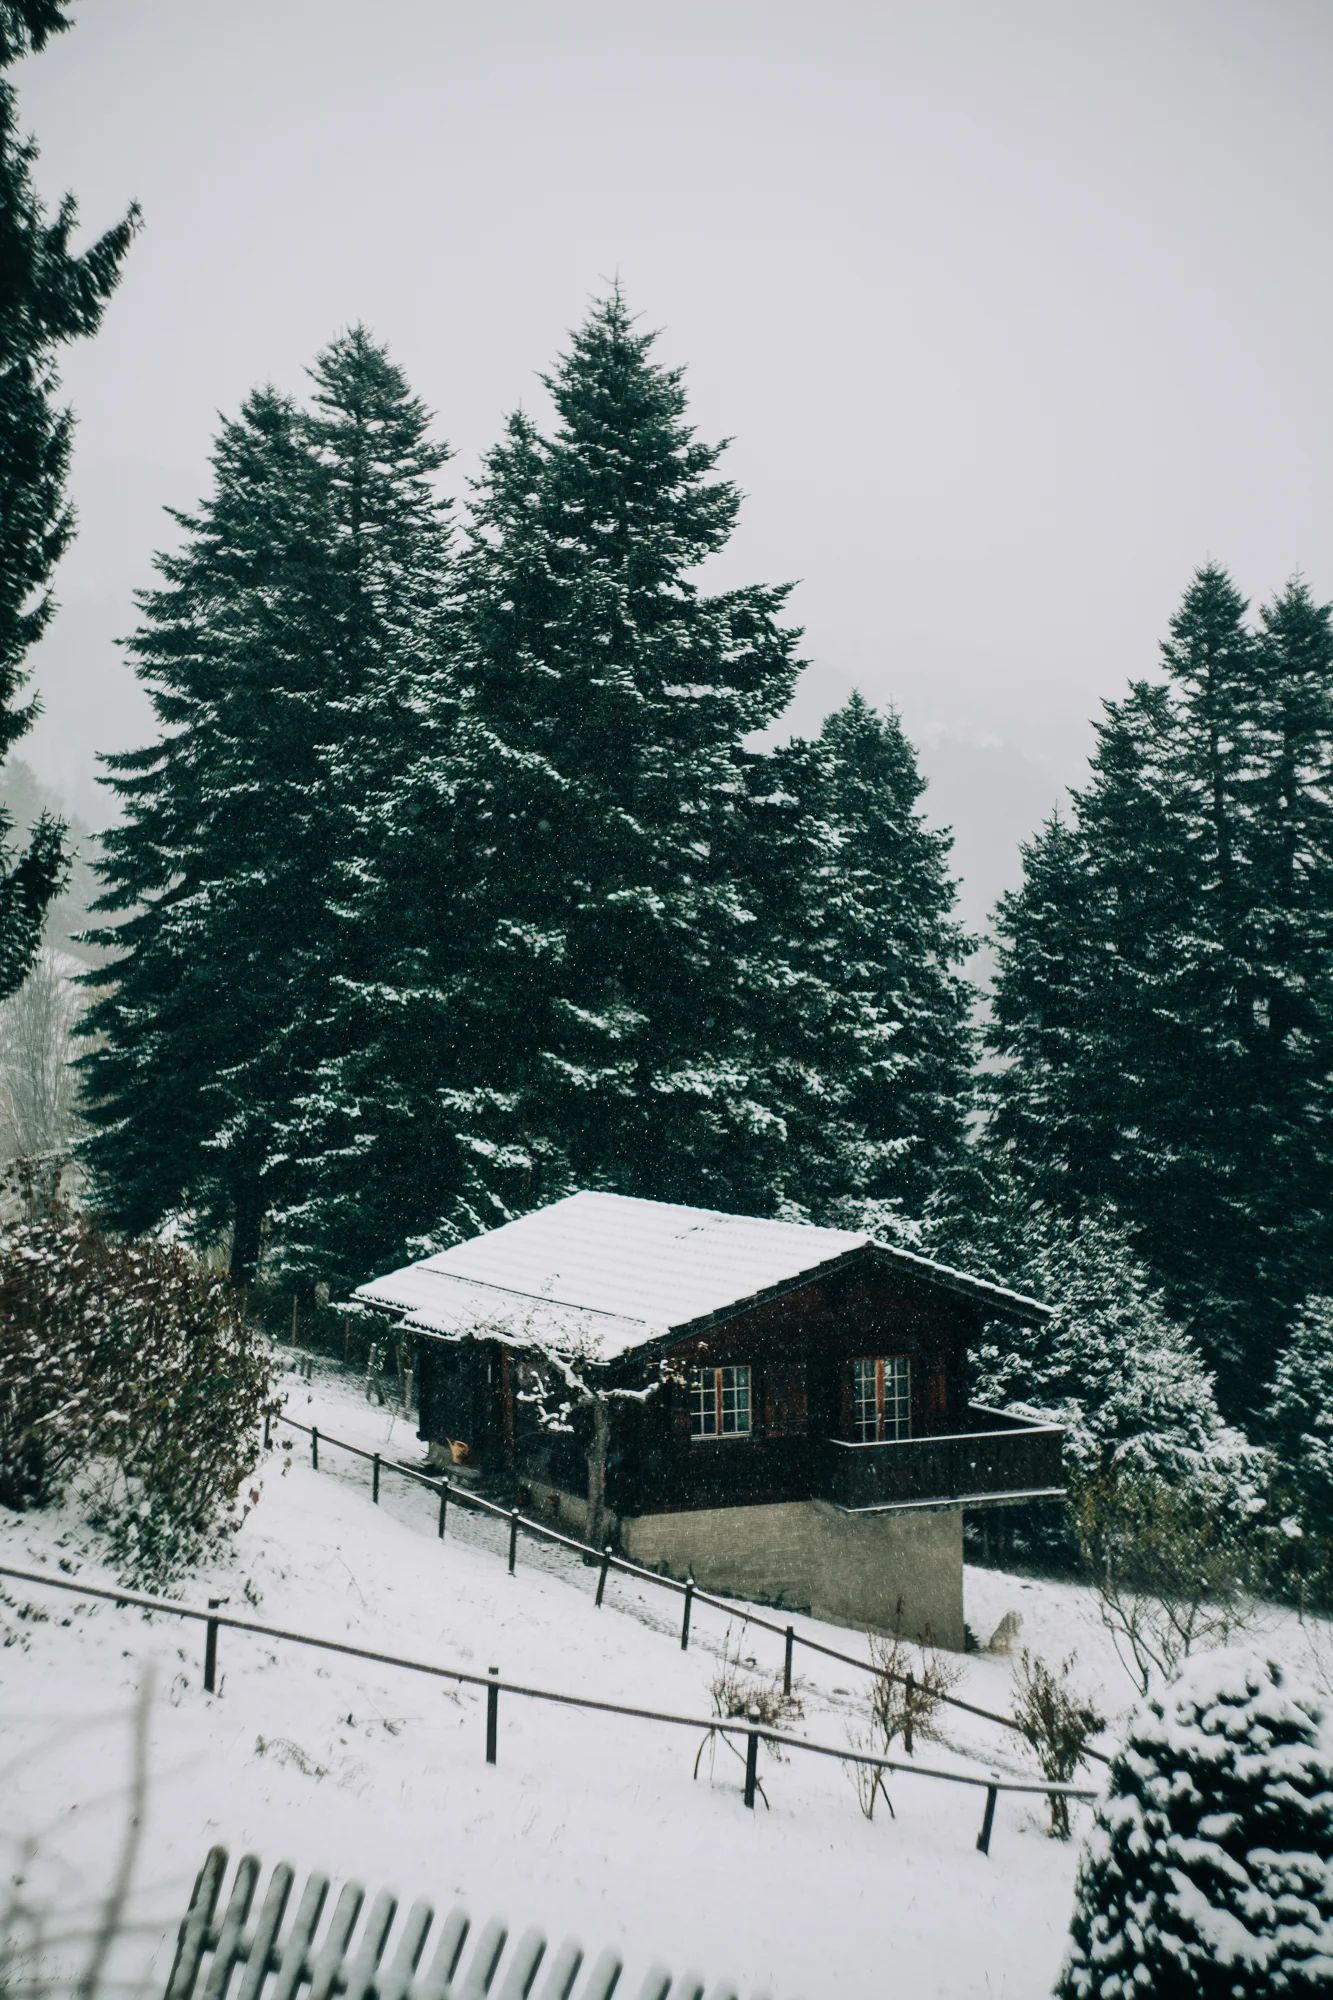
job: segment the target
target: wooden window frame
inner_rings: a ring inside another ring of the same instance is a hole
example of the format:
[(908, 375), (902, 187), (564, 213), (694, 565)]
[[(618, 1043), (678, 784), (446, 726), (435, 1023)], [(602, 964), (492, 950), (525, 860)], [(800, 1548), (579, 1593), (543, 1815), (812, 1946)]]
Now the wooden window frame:
[[(912, 1357), (906, 1354), (853, 1357), (852, 1365), (852, 1412), (860, 1443), (899, 1442), (910, 1440), (913, 1434), (912, 1383)], [(858, 1394), (858, 1371), (874, 1366), (874, 1436), (865, 1436), (865, 1429), (870, 1420), (864, 1412), (866, 1399)], [(901, 1395), (895, 1393), (892, 1399), (894, 1410), (892, 1436), (886, 1433), (886, 1412), (885, 1375), (888, 1367), (893, 1369), (893, 1380), (896, 1386), (900, 1371), (904, 1389)]]
[[(690, 1391), (690, 1424), (692, 1444), (709, 1444), (748, 1439), (753, 1436), (754, 1400), (753, 1372), (750, 1364), (720, 1364), (715, 1366), (697, 1365), (691, 1370)], [(734, 1400), (743, 1387), (746, 1427), (724, 1428), (724, 1398), (729, 1389)], [(712, 1376), (712, 1414), (714, 1429), (696, 1428), (696, 1415), (703, 1421), (707, 1413), (707, 1379)], [(733, 1378), (729, 1384), (723, 1381), (728, 1375)], [(736, 1379), (744, 1376), (744, 1385)]]

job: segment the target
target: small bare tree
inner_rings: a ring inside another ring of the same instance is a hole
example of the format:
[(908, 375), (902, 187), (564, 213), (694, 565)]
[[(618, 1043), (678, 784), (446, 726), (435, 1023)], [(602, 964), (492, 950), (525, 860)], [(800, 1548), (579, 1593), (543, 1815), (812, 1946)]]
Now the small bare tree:
[(1112, 1469), (1085, 1482), (1075, 1496), (1074, 1517), (1080, 1549), (1098, 1599), (1099, 1611), (1120, 1659), (1141, 1694), (1147, 1695), (1154, 1678), (1164, 1683), (1176, 1678), (1191, 1653), (1223, 1645), (1254, 1619), (1255, 1599), (1252, 1585), (1254, 1518), (1238, 1512), (1202, 1478), (1171, 1482), (1148, 1472), (1119, 1473)]
[(79, 1050), (78, 1024), (85, 1004), (52, 950), (44, 947), (20, 989), (0, 1005), (0, 1116), (3, 1120), (3, 1145), (7, 1158), (33, 1161), (68, 1157), (76, 1134), (78, 1075), (71, 1065)]
[(532, 1409), (541, 1428), (554, 1433), (575, 1434), (578, 1414), (587, 1413), (591, 1432), (587, 1453), (587, 1540), (595, 1547), (602, 1546), (606, 1517), (606, 1476), (610, 1445), (612, 1409), (617, 1405), (646, 1405), (669, 1384), (685, 1380), (679, 1366), (665, 1355), (648, 1365), (648, 1379), (640, 1386), (612, 1383), (599, 1335), (581, 1319), (556, 1334), (542, 1326), (536, 1312), (530, 1314), (517, 1339), (523, 1362), (523, 1380), (516, 1399)]

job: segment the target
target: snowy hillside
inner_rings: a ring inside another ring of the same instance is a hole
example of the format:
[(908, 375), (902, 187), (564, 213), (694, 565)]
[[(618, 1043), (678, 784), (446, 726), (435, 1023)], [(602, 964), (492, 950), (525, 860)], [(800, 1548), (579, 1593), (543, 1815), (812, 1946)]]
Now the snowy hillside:
[[(690, 1776), (701, 1738), (685, 1730), (501, 1699), (498, 1766), (486, 1767), (481, 1692), (222, 1631), (217, 1696), (203, 1693), (201, 1628), (10, 1583), (0, 1605), (0, 1769), (5, 1772), (7, 1838), (35, 1844), (22, 1869), (30, 1901), (52, 1892), (67, 1912), (103, 1892), (124, 1822), (131, 1702), (146, 1670), (154, 1673), (149, 1800), (135, 1912), (148, 1926), (134, 1951), (164, 1974), (163, 1947), (211, 1841), (421, 1895), (624, 1948), (629, 1992), (651, 1956), (772, 1991), (777, 2000), (901, 1992), (952, 2000), (1048, 1992), (1068, 1922), (1076, 1850), (1045, 1838), (1043, 1802), (1002, 1797), (989, 1859), (975, 1852), (982, 1793), (906, 1775), (891, 1785), (896, 1817), (862, 1818), (848, 1771), (830, 1759), (760, 1760), (770, 1810), (744, 1810), (737, 1757), (721, 1747)], [(518, 1575), (506, 1575), (503, 1527), (451, 1510), (448, 1539), (437, 1542), (431, 1497), (386, 1473), (381, 1507), (372, 1507), (365, 1465), (327, 1448), (315, 1473), (303, 1435), (278, 1428), (256, 1507), (226, 1564), (187, 1586), (186, 1602), (221, 1596), (238, 1616), (578, 1693), (706, 1716), (728, 1622), (700, 1608), (690, 1651), (679, 1650), (676, 1598), (613, 1578), (604, 1611), (593, 1608), (594, 1578), (575, 1560), (521, 1542)], [(984, 1633), (1010, 1608), (1023, 1614), (1022, 1640), (1054, 1659), (1077, 1645), (1089, 1679), (1119, 1705), (1127, 1695), (1082, 1592), (969, 1570), (968, 1620)], [(309, 1386), (291, 1379), (291, 1415), (411, 1461), (420, 1454), (409, 1426), (359, 1399), (354, 1385), (331, 1374)], [(104, 1580), (70, 1517), (37, 1514), (0, 1520), (0, 1562)], [(863, 1699), (862, 1676), (798, 1652), (809, 1736), (840, 1744)], [(962, 1716), (939, 1743), (917, 1745), (921, 1762), (1034, 1774), (1022, 1743)], [(970, 1658), (962, 1694), (992, 1707), (1008, 1705), (1009, 1662)], [(763, 1669), (780, 1666), (779, 1642), (735, 1624), (730, 1638)], [(799, 1620), (797, 1628), (857, 1652), (857, 1635)]]

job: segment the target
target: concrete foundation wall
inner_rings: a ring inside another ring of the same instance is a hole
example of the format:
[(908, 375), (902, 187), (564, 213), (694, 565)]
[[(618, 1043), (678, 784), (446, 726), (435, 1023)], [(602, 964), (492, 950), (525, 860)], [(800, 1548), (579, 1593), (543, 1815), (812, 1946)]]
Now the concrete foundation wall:
[[(620, 1519), (608, 1513), (605, 1531), (631, 1560), (682, 1580), (689, 1574), (704, 1589), (814, 1616), (844, 1626), (893, 1633), (961, 1652), (964, 1639), (962, 1510), (852, 1515), (820, 1500), (666, 1513)], [(532, 1510), (578, 1538), (587, 1536), (586, 1500), (534, 1482), (530, 1488)]]
[(680, 1578), (691, 1573), (703, 1588), (810, 1614), (841, 1625), (896, 1633), (959, 1651), (964, 1646), (962, 1511), (852, 1515), (819, 1500), (644, 1516), (620, 1522), (621, 1542), (630, 1559)]

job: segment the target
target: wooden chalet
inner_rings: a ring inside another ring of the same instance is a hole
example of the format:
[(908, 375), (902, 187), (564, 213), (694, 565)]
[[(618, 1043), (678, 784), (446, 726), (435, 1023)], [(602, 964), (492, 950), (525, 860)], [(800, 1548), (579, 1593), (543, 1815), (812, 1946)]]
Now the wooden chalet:
[(564, 1433), (543, 1429), (526, 1394), (540, 1350), (551, 1345), (593, 1353), (596, 1378), (632, 1389), (670, 1375), (646, 1401), (613, 1402), (605, 1496), (615, 1530), (632, 1557), (718, 1587), (885, 1629), (914, 1629), (947, 1644), (962, 1644), (962, 1510), (1060, 1495), (1062, 1432), (969, 1403), (967, 1353), (988, 1321), (1035, 1324), (1051, 1310), (1032, 1299), (859, 1234), (585, 1191), (362, 1287), (356, 1298), (417, 1338), (421, 1435), (437, 1464), (463, 1463), (527, 1489), (528, 1500), (585, 1528), (589, 1419)]

